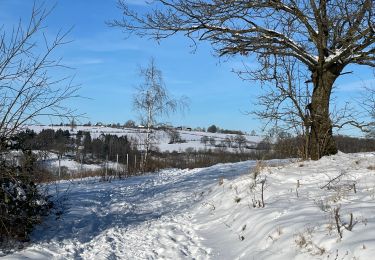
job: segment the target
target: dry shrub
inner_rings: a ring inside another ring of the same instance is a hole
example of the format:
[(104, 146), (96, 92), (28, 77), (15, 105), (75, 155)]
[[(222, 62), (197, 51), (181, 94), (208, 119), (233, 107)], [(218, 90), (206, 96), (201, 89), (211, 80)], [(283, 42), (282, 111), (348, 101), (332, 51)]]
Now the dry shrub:
[(256, 165), (253, 169), (252, 171), (254, 180), (256, 180), (259, 175), (266, 167), (267, 166), (264, 161), (260, 160), (259, 159), (256, 163)]
[(295, 235), (295, 241), (296, 245), (300, 248), (302, 252), (304, 252), (308, 253), (312, 255), (320, 255), (320, 256), (326, 253), (326, 249), (320, 246), (313, 242), (313, 235), (314, 229), (310, 227), (306, 227), (306, 229), (302, 232)]

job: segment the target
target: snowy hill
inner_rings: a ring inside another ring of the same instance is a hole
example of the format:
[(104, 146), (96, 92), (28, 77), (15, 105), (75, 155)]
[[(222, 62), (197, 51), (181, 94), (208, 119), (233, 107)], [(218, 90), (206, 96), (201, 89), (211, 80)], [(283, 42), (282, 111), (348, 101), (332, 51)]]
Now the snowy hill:
[[(155, 145), (162, 151), (175, 151), (179, 152), (184, 151), (188, 148), (192, 148), (197, 150), (207, 148), (214, 148), (209, 143), (205, 145), (206, 144), (201, 143), (201, 138), (204, 136), (215, 139), (216, 143), (218, 144), (228, 138), (233, 139), (237, 135), (231, 134), (211, 133), (205, 132), (181, 130), (177, 130), (181, 137), (181, 139), (185, 141), (184, 143), (179, 143), (169, 144), (170, 139), (167, 133), (161, 130), (156, 130), (156, 133), (158, 141)], [(95, 126), (77, 126), (73, 129), (68, 126), (51, 126), (31, 125), (26, 127), (38, 133), (44, 129), (50, 129), (59, 130), (57, 129), (68, 130), (71, 134), (75, 134), (79, 131), (83, 131), (90, 132), (91, 138), (97, 138), (103, 134), (108, 134), (120, 136), (127, 136), (130, 138), (134, 138), (142, 142), (145, 136), (145, 130), (141, 128), (118, 128)], [(245, 135), (247, 142), (247, 146), (254, 147), (264, 138), (260, 136), (255, 136)], [(236, 149), (227, 149), (233, 151)], [(232, 146), (236, 146), (234, 142)]]
[[(218, 165), (208, 168), (189, 170), (165, 170), (157, 173), (109, 182), (100, 182), (96, 179), (87, 179), (82, 182), (62, 182), (55, 185), (49, 184), (54, 198), (63, 204), (62, 214), (52, 215), (31, 234), (33, 244), (19, 252), (8, 255), (4, 259), (372, 259), (375, 254), (375, 153), (351, 154), (340, 153), (334, 156), (325, 157), (320, 160), (290, 163), (277, 161), (258, 163), (254, 161)], [(262, 182), (264, 189), (264, 208), (261, 194)], [(271, 167), (266, 164), (279, 164)], [(281, 167), (280, 163), (288, 164)]]

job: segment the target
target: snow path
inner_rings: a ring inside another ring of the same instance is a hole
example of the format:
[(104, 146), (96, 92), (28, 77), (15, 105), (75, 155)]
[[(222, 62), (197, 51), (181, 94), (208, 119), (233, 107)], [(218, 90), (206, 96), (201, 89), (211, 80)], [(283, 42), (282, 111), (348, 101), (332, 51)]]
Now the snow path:
[(196, 232), (189, 209), (201, 202), (206, 194), (210, 193), (210, 187), (217, 184), (221, 178), (230, 180), (249, 172), (256, 162), (250, 161), (236, 164), (217, 165), (206, 169), (182, 170), (167, 170), (157, 173), (109, 182), (100, 182), (96, 180), (85, 180), (81, 182), (64, 182), (55, 187), (49, 187), (59, 189), (59, 196), (64, 199), (63, 204), (65, 208), (61, 216), (52, 215), (41, 225), (36, 228), (32, 235), (33, 244), (24, 250), (5, 257), (5, 259), (150, 259), (210, 259), (210, 248), (202, 246), (202, 239)]

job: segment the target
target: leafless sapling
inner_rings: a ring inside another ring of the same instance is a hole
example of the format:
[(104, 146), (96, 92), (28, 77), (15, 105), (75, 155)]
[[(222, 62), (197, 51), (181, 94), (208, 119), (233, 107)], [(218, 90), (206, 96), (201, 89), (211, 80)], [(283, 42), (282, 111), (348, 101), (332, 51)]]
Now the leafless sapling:
[(133, 97), (133, 108), (139, 115), (141, 121), (145, 128), (145, 136), (141, 143), (144, 153), (141, 163), (142, 172), (146, 170), (149, 159), (149, 154), (153, 144), (155, 143), (157, 137), (153, 129), (160, 123), (160, 118), (178, 110), (178, 109), (182, 110), (187, 107), (188, 103), (186, 98), (176, 99), (171, 96), (165, 86), (161, 70), (157, 68), (156, 64), (154, 59), (151, 59), (147, 68), (141, 68), (140, 73), (143, 78), (144, 82), (136, 89), (136, 93)]

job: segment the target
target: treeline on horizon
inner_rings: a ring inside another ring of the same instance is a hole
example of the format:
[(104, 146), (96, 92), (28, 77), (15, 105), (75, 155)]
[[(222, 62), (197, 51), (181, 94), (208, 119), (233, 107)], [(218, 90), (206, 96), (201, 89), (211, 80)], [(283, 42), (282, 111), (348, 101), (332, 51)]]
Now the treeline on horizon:
[(98, 163), (104, 160), (113, 161), (119, 160), (119, 163), (126, 163), (126, 156), (122, 155), (134, 156), (140, 153), (136, 147), (137, 143), (135, 139), (130, 139), (126, 136), (122, 136), (103, 134), (98, 138), (92, 138), (90, 132), (80, 131), (73, 135), (67, 130), (57, 129), (59, 130), (48, 129), (44, 129), (39, 133), (37, 133), (32, 130), (28, 130), (20, 132), (12, 138), (12, 149), (29, 150), (38, 150), (44, 152), (46, 159), (49, 151), (62, 156), (66, 155), (84, 163)]
[[(161, 124), (152, 128), (161, 130), (171, 128), (178, 130), (186, 130), (203, 132), (214, 133), (230, 134), (239, 135), (245, 135), (246, 133), (240, 130), (226, 129), (220, 127), (213, 124), (206, 128), (204, 127), (198, 127), (178, 126), (174, 126), (166, 124)], [(70, 123), (66, 123), (52, 124), (48, 125), (51, 126), (69, 127), (72, 129), (76, 128), (77, 126), (92, 127), (90, 126), (99, 127), (124, 128), (141, 128), (144, 126), (141, 124), (136, 124), (136, 122), (132, 120), (127, 120), (124, 124), (118, 123), (108, 123), (108, 124), (100, 122), (93, 123), (89, 122), (81, 124), (77, 124), (73, 119)], [(251, 130), (249, 135), (256, 135), (255, 130)]]
[[(63, 130), (43, 129), (39, 134), (29, 129), (19, 133), (12, 138), (11, 149), (17, 149), (25, 151), (37, 150), (42, 152), (45, 157), (39, 159), (48, 159), (48, 152), (53, 152), (60, 157), (65, 156), (72, 158), (81, 163), (96, 164), (106, 161), (118, 162), (127, 166), (132, 169), (134, 173), (138, 171), (137, 158), (139, 164), (142, 154), (138, 147), (137, 139), (131, 138), (125, 135), (120, 137), (116, 135), (104, 134), (100, 135), (99, 138), (92, 138), (90, 132), (80, 131), (73, 135), (67, 130)], [(219, 147), (212, 146), (197, 150), (193, 148), (188, 148), (184, 151), (173, 151), (161, 152), (155, 147), (152, 152), (151, 162), (148, 170), (151, 171), (160, 169), (173, 167), (178, 168), (190, 168), (210, 166), (217, 163), (233, 162), (247, 160), (277, 159), (288, 158), (299, 158), (305, 144), (305, 139), (301, 137), (280, 136), (273, 141), (267, 138), (260, 142), (252, 149), (237, 149), (231, 152)], [(357, 138), (338, 135), (335, 138), (339, 150), (346, 153), (363, 152), (375, 151), (375, 139), (367, 138)]]

